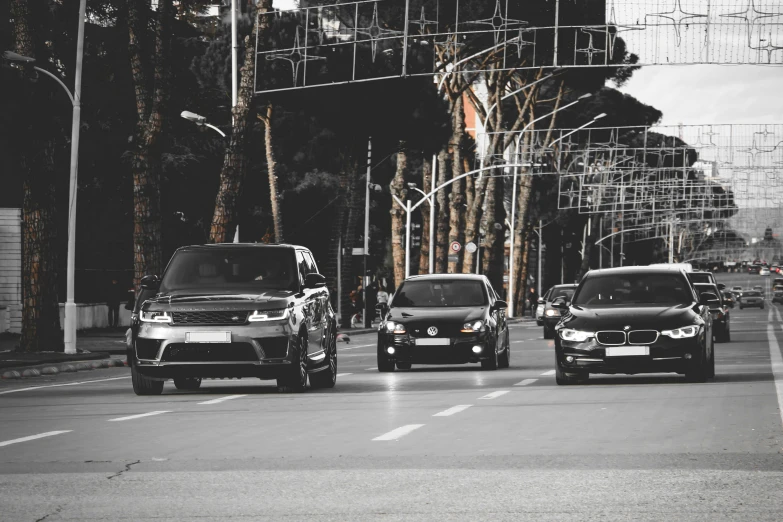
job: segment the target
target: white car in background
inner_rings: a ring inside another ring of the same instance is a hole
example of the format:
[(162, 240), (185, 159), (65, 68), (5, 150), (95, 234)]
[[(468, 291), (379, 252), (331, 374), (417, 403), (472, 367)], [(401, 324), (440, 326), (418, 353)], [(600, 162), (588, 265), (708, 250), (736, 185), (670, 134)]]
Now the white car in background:
[(762, 267), (759, 272), (759, 275), (762, 276), (770, 276), (770, 270), (766, 267)]
[(536, 321), (538, 326), (543, 326), (544, 322), (543, 321), (545, 308), (547, 299), (551, 291), (551, 287), (544, 295), (544, 296), (539, 298), (536, 307), (535, 311), (535, 315)]

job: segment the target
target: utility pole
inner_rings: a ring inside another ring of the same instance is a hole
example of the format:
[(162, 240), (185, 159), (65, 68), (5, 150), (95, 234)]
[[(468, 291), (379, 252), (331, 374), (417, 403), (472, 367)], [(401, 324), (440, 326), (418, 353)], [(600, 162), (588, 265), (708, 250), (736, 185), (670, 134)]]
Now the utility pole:
[(368, 289), (369, 283), (368, 268), (370, 221), (369, 217), (370, 211), (370, 190), (372, 163), (372, 139), (370, 135), (368, 139), (367, 166), (366, 176), (365, 205), (364, 242), (363, 256), (364, 260), (364, 275), (363, 279), (364, 299), (365, 310), (364, 311), (364, 328), (370, 328), (372, 324), (372, 319), (374, 312), (371, 316), (371, 309), (368, 297), (369, 296)]
[(435, 221), (436, 217), (435, 212), (435, 197), (434, 193), (436, 189), (437, 167), (436, 155), (433, 153), (432, 164), (432, 176), (430, 189), (433, 193), (431, 197), (430, 204), (429, 239), (429, 272), (430, 274), (434, 273), (435, 238)]
[(238, 92), (238, 79), (237, 75), (238, 63), (238, 38), (237, 34), (238, 30), (237, 13), (237, 0), (231, 0), (231, 46), (232, 50), (231, 54), (232, 66), (232, 109), (237, 106)]

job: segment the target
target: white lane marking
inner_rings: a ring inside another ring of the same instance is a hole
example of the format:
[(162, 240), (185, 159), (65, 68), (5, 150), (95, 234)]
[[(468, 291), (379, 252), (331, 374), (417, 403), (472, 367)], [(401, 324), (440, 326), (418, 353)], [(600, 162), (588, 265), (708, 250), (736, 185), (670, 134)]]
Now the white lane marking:
[(502, 390), (500, 391), (496, 391), (486, 395), (479, 398), (481, 400), (488, 400), (496, 398), (506, 394), (510, 392), (507, 390)]
[(13, 444), (29, 441), (52, 436), (70, 432), (73, 430), (63, 430), (61, 431), (55, 431), (43, 433), (11, 440), (5, 441), (0, 442), (0, 447), (7, 446)]
[(435, 414), (432, 416), (450, 416), (465, 410), (473, 405), (458, 405), (453, 407)]
[(130, 420), (144, 417), (157, 415), (172, 412), (170, 411), (155, 411), (151, 412), (118, 418), (110, 419), (109, 418), (109, 422), (113, 422)]
[(117, 380), (124, 379), (130, 379), (132, 376), (122, 376), (124, 377), (119, 377), (93, 380), (58, 384), (47, 385), (23, 388), (4, 391), (0, 392), (0, 395), (34, 390), (46, 388), (56, 387), (71, 386), (83, 384), (88, 384), (97, 382), (101, 382)]
[[(771, 364), (775, 385), (781, 420), (781, 425), (783, 425), (783, 357), (772, 325), (768, 325), (767, 330), (769, 345)], [(771, 309), (769, 315), (770, 321), (772, 318), (772, 310)], [(779, 312), (777, 317), (780, 317)]]
[(524, 386), (529, 385), (537, 381), (539, 379), (524, 379), (524, 380), (520, 382), (515, 384), (514, 386)]
[(350, 375), (352, 375), (352, 373), (339, 373), (335, 376), (338, 377), (342, 377)]
[(412, 432), (417, 429), (425, 425), (423, 424), (413, 424), (409, 425), (406, 425), (375, 438), (371, 440), (376, 441), (384, 441), (397, 440), (402, 437)]
[(374, 343), (372, 344), (368, 344), (351, 346), (343, 348), (341, 349), (343, 350), (350, 349), (361, 348), (375, 346), (377, 345)]
[(521, 343), (525, 341), (526, 340), (517, 340), (513, 341), (510, 342), (514, 343)]
[(379, 369), (377, 367), (373, 367), (371, 368), (366, 368), (365, 371), (375, 371)]
[(198, 404), (202, 405), (206, 405), (217, 404), (226, 401), (243, 397), (248, 396), (246, 395), (230, 395), (223, 397), (219, 398), (198, 403)]
[(554, 375), (556, 373), (555, 370), (550, 370), (548, 371), (543, 373), (540, 375), (545, 376)]

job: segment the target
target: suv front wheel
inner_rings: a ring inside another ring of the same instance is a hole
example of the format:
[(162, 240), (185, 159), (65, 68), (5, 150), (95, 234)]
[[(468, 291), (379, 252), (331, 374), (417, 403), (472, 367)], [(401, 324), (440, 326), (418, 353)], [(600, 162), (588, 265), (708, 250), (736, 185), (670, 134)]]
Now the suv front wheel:
[(143, 375), (137, 370), (136, 363), (135, 354), (130, 357), (132, 382), (133, 390), (135, 394), (140, 396), (151, 395), (161, 395), (164, 385), (164, 381), (154, 380), (149, 377)]
[(296, 393), (303, 392), (307, 386), (307, 349), (308, 343), (307, 338), (303, 335), (299, 335), (291, 346), (293, 357), (291, 366), (285, 370), (285, 374), (277, 378), (277, 386), (279, 392), (288, 393)]

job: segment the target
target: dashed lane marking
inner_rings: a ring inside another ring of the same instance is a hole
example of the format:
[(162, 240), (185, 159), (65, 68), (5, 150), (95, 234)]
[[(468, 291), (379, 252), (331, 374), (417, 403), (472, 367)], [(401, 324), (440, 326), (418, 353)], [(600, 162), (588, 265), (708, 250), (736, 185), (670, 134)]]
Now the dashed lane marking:
[(531, 384), (537, 381), (539, 379), (524, 379), (524, 380), (520, 382), (515, 384), (514, 386), (526, 386)]
[(109, 419), (109, 422), (117, 422), (122, 421), (131, 420), (144, 417), (157, 415), (172, 412), (170, 411), (154, 411), (152, 412), (117, 418)]
[(543, 373), (540, 375), (545, 376), (554, 375), (556, 373), (555, 370), (550, 370), (548, 371)]
[(375, 441), (388, 441), (397, 440), (406, 435), (425, 425), (423, 424), (412, 424), (410, 425), (406, 425), (375, 438), (371, 440)]
[(496, 398), (506, 394), (510, 392), (507, 390), (502, 390), (500, 391), (496, 391), (486, 395), (479, 398), (481, 400), (488, 400)]
[(83, 381), (39, 386), (8, 390), (0, 392), (0, 395), (40, 389), (56, 387), (71, 386), (79, 385), (84, 384), (89, 384), (99, 382), (111, 381), (123, 379), (130, 379), (132, 376), (124, 376), (120, 377)]
[(453, 407), (435, 414), (432, 416), (438, 416), (443, 417), (450, 416), (463, 411), (467, 409), (473, 405), (458, 405)]
[(243, 397), (245, 397), (248, 395), (230, 395), (223, 397), (219, 398), (198, 403), (198, 404), (202, 405), (206, 405), (217, 404), (226, 401)]
[(339, 373), (335, 376), (338, 377), (342, 377), (350, 375), (352, 375), (352, 373)]
[(61, 434), (70, 432), (73, 430), (63, 430), (59, 431), (53, 431), (30, 436), (20, 438), (11, 440), (5, 441), (0, 442), (0, 447), (6, 446), (18, 443), (29, 441)]

